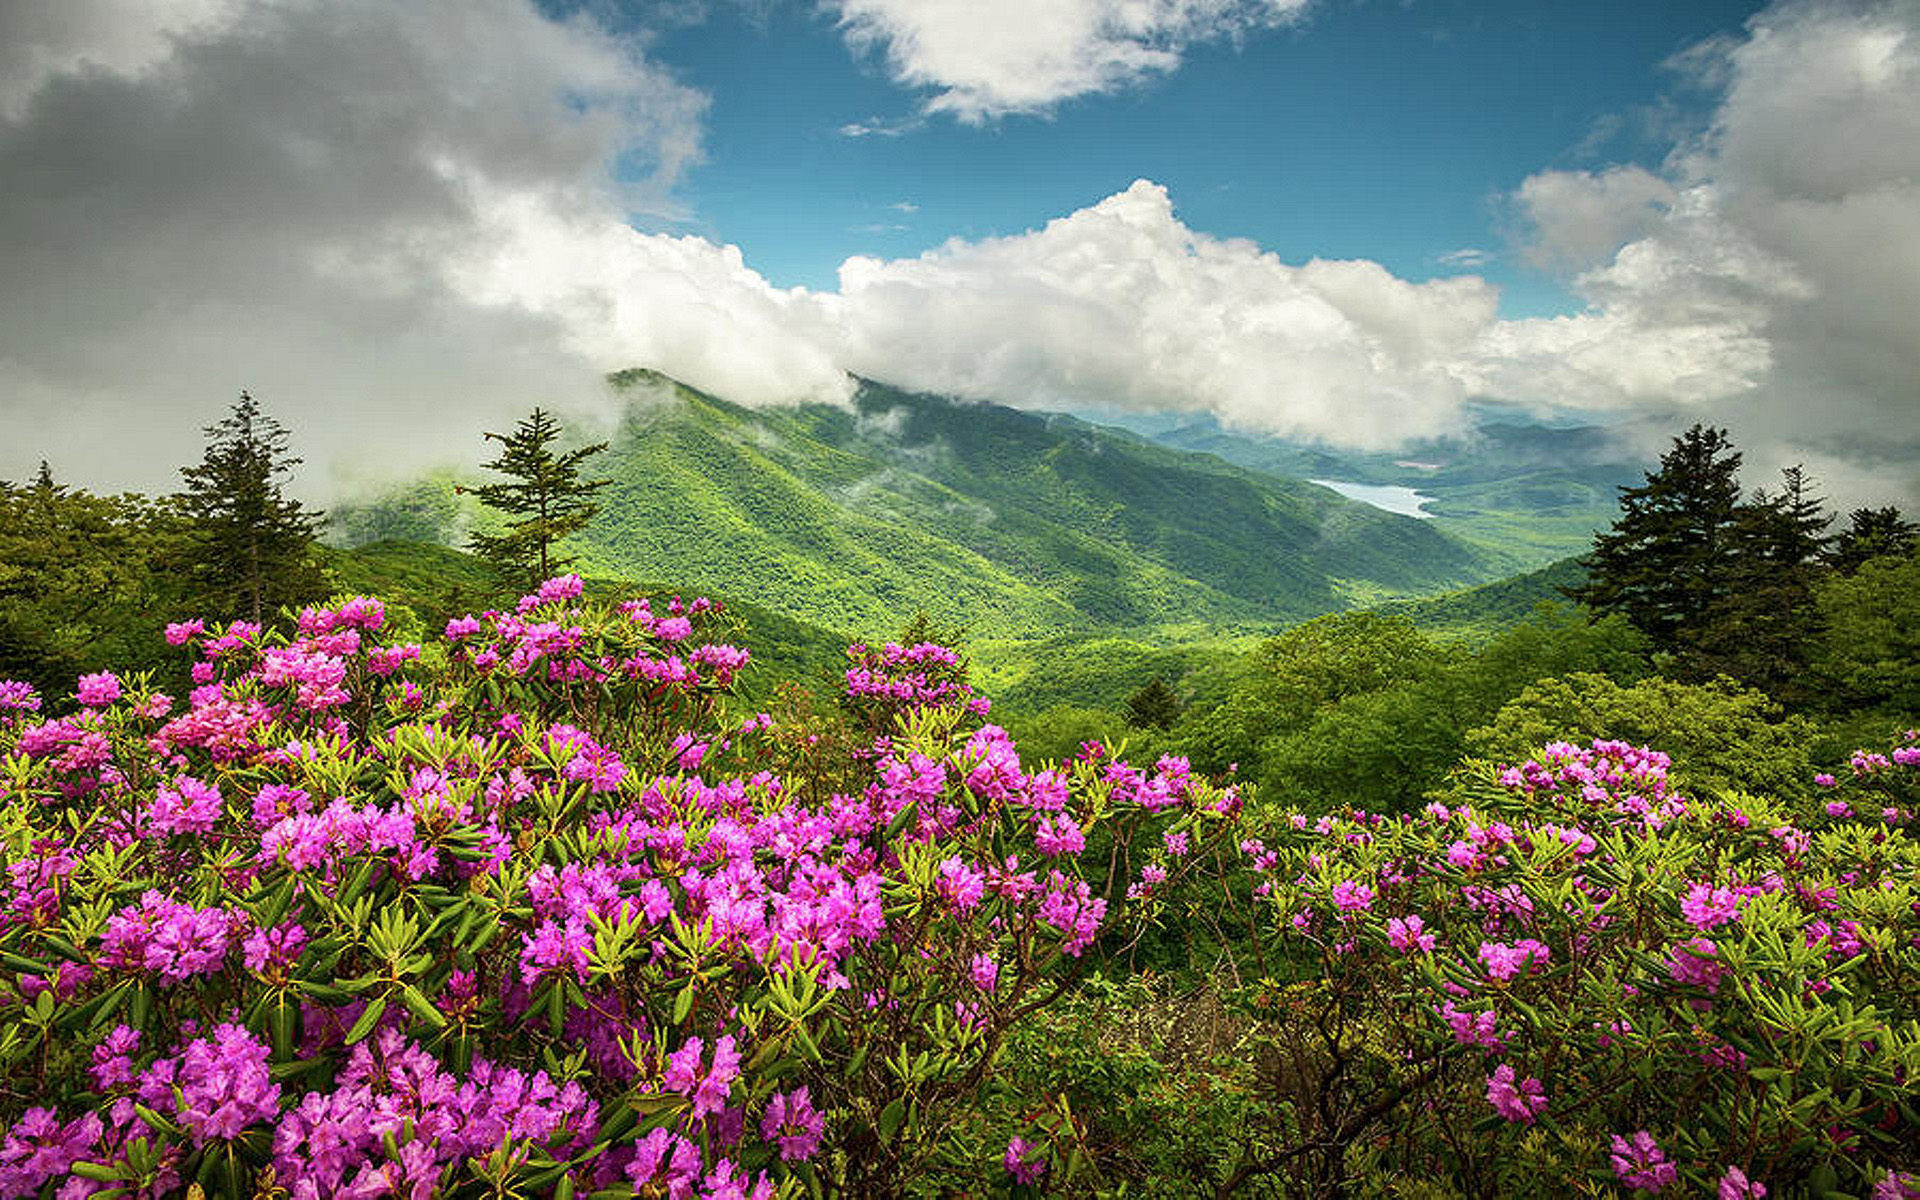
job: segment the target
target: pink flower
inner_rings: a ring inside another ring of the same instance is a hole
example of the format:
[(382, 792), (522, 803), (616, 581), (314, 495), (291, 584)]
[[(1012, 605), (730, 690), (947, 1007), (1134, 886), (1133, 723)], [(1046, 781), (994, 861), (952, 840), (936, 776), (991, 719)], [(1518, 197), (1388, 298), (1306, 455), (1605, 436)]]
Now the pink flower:
[(1003, 1166), (1020, 1184), (1035, 1184), (1047, 1170), (1048, 1163), (1043, 1150), (1026, 1142), (1022, 1137), (1012, 1137), (1003, 1156)]
[(1631, 1141), (1616, 1134), (1612, 1136), (1611, 1164), (1618, 1179), (1628, 1187), (1640, 1188), (1656, 1193), (1677, 1181), (1677, 1168), (1666, 1160), (1664, 1152), (1649, 1132), (1642, 1130), (1634, 1134)]
[(77, 698), (82, 705), (91, 708), (106, 707), (121, 697), (122, 687), (120, 680), (111, 671), (104, 671), (82, 676), (78, 680)]
[(1332, 899), (1344, 919), (1350, 919), (1353, 915), (1369, 910), (1375, 900), (1375, 892), (1371, 887), (1351, 880), (1342, 880), (1334, 885), (1332, 892)]
[(693, 1098), (692, 1118), (696, 1120), (708, 1115), (717, 1114), (725, 1108), (732, 1081), (739, 1076), (740, 1059), (732, 1035), (726, 1035), (716, 1041), (712, 1065), (702, 1072), (703, 1038), (690, 1037), (680, 1049), (669, 1055), (663, 1084), (667, 1089)]
[(824, 1129), (824, 1117), (811, 1104), (808, 1088), (804, 1085), (789, 1093), (774, 1093), (761, 1124), (762, 1135), (767, 1141), (777, 1143), (783, 1161), (807, 1160), (818, 1150)]
[(1739, 1167), (1729, 1166), (1718, 1183), (1717, 1200), (1761, 1200), (1769, 1193), (1764, 1184), (1750, 1180)]
[(1739, 897), (1729, 889), (1713, 887), (1705, 882), (1692, 885), (1681, 906), (1684, 917), (1697, 928), (1707, 932), (1738, 919)]
[(1530, 1077), (1516, 1082), (1516, 1072), (1510, 1064), (1501, 1063), (1488, 1078), (1486, 1095), (1488, 1100), (1498, 1112), (1510, 1122), (1530, 1124), (1549, 1106), (1539, 1079)]
[(1700, 937), (1676, 944), (1669, 952), (1668, 966), (1670, 977), (1678, 983), (1699, 987), (1710, 993), (1717, 992), (1718, 985), (1728, 970), (1717, 958), (1717, 945), (1710, 939)]
[(1522, 939), (1512, 946), (1496, 942), (1483, 942), (1479, 949), (1478, 956), (1490, 977), (1499, 981), (1507, 981), (1539, 964), (1544, 964), (1551, 959), (1551, 951), (1547, 946), (1533, 939)]
[(1403, 919), (1396, 917), (1388, 919), (1387, 926), (1389, 942), (1396, 949), (1406, 954), (1415, 951), (1432, 952), (1437, 944), (1435, 934), (1423, 931), (1423, 918), (1416, 914)]

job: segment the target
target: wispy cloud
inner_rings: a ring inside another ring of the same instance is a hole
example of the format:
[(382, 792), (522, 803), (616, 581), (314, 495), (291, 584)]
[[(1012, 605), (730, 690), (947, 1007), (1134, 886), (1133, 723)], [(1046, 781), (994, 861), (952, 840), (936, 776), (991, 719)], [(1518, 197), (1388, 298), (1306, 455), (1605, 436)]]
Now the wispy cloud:
[(903, 136), (917, 131), (925, 126), (925, 117), (917, 115), (901, 118), (870, 117), (864, 120), (849, 122), (839, 127), (838, 132), (841, 136), (854, 139), (872, 137), (891, 138)]
[(1448, 268), (1468, 270), (1483, 268), (1493, 262), (1495, 257), (1490, 251), (1472, 247), (1464, 247), (1444, 252), (1435, 257), (1437, 263)]

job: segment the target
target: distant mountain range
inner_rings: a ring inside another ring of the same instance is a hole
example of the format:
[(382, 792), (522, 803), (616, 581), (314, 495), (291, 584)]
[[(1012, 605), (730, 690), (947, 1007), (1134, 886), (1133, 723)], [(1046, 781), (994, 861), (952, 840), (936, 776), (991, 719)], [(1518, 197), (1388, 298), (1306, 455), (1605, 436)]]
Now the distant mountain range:
[(1559, 427), (1491, 418), (1462, 435), (1418, 443), (1392, 453), (1354, 452), (1230, 431), (1211, 418), (1176, 423), (1159, 416), (1131, 417), (1123, 414), (1107, 418), (1160, 444), (1214, 455), (1250, 469), (1291, 477), (1415, 489), (1425, 501), (1420, 509), (1440, 529), (1473, 545), (1509, 572), (1527, 570), (1585, 552), (1595, 531), (1609, 525), (1618, 514), (1618, 488), (1641, 484), (1647, 465), (1631, 447), (1635, 440), (1596, 426)]
[[(1431, 594), (1487, 581), (1542, 559), (1432, 520), (1395, 515), (1249, 460), (1272, 448), (1224, 432), (1187, 448), (1073, 417), (947, 400), (863, 381), (850, 407), (748, 409), (643, 369), (613, 377), (627, 403), (626, 416), (590, 469), (614, 482), (599, 495), (603, 511), (568, 547), (591, 573), (695, 590), (708, 589), (821, 625), (870, 635), (891, 632), (916, 610), (987, 637), (1198, 625), (1221, 630), (1272, 628), (1336, 609)], [(355, 544), (394, 538), (459, 543), (462, 529), (487, 518), (445, 478), (432, 476), (359, 504), (336, 506), (344, 542)], [(1179, 436), (1198, 443), (1210, 437), (1192, 428)]]

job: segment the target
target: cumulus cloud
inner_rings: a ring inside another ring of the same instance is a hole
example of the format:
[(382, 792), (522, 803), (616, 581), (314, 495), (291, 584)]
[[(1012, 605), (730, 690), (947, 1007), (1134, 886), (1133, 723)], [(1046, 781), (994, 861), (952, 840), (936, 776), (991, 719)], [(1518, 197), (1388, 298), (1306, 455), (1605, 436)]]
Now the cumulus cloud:
[(1074, 97), (1117, 90), (1178, 68), (1186, 47), (1292, 21), (1305, 12), (1308, 0), (848, 0), (832, 0), (846, 38), (858, 52), (881, 52), (895, 81), (932, 92), (925, 107), (974, 123), (1014, 113), (1040, 113)]
[(1515, 198), (1530, 235), (1524, 253), (1534, 265), (1563, 270), (1584, 270), (1608, 260), (1624, 246), (1656, 230), (1677, 199), (1674, 185), (1652, 172), (1635, 165), (1623, 165), (1598, 172), (1554, 170), (1533, 175), (1523, 182)]
[(1488, 389), (1522, 399), (1551, 392), (1585, 405), (1650, 409), (1663, 405), (1730, 427), (1755, 461), (1771, 466), (1805, 459), (1840, 496), (1920, 495), (1920, 437), (1912, 421), (1920, 405), (1920, 63), (1920, 3), (1886, 0), (1872, 3), (1784, 3), (1754, 18), (1745, 37), (1717, 39), (1682, 57), (1679, 65), (1722, 96), (1707, 128), (1677, 148), (1658, 176), (1634, 167), (1594, 173), (1548, 172), (1530, 178), (1517, 198), (1533, 225), (1535, 254), (1572, 270), (1573, 287), (1592, 305), (1587, 313), (1554, 321), (1517, 322), (1492, 334), (1482, 364)]
[(1259, 429), (1378, 445), (1451, 426), (1467, 394), (1451, 365), (1493, 321), (1498, 296), (1475, 276), (1409, 284), (1371, 262), (1317, 260), (1292, 267), (1248, 241), (1218, 239), (1190, 230), (1175, 217), (1166, 189), (1143, 179), (1121, 193), (1025, 235), (952, 243), (913, 260), (850, 259), (841, 269), (839, 295), (822, 298), (845, 338), (844, 360), (858, 373), (925, 389), (1053, 407), (1081, 404), (1212, 411), (1231, 423)]
[[(948, 243), (914, 259), (850, 258), (834, 293), (771, 287), (732, 246), (632, 226), (672, 229), (675, 183), (699, 157), (704, 100), (627, 42), (585, 21), (553, 21), (525, 0), (71, 0), (0, 9), (0, 257), (10, 272), (0, 308), (0, 476), (22, 477), (39, 457), (93, 486), (166, 486), (242, 386), (286, 420), (315, 464), (475, 460), (479, 433), (540, 404), (593, 412), (605, 370), (647, 365), (746, 404), (844, 398), (849, 371), (915, 388), (1043, 408), (1097, 406), (1212, 412), (1235, 426), (1348, 445), (1381, 446), (1458, 428), (1470, 398), (1634, 416), (1660, 413), (1730, 425), (1756, 466), (1803, 459), (1841, 499), (1913, 495), (1920, 322), (1920, 6), (1913, 1), (1779, 6), (1684, 62), (1720, 98), (1710, 123), (1659, 167), (1541, 172), (1514, 195), (1535, 260), (1565, 274), (1588, 307), (1565, 317), (1501, 321), (1496, 288), (1471, 273), (1415, 283), (1369, 261), (1284, 262), (1252, 243), (1191, 230), (1163, 188), (1147, 180), (1024, 234)], [(875, 38), (955, 115), (1025, 110), (1157, 72), (1191, 40), (1295, 12), (1297, 5), (1208, 0), (1050, 6), (1076, 16), (1046, 44), (1079, 48), (1030, 71), (1034, 91), (1003, 90), (995, 72), (1033, 57), (1021, 21), (981, 21), (1014, 39), (951, 61), (943, 5), (847, 0), (849, 34)]]
[[(169, 486), (173, 464), (197, 459), (201, 432), (245, 386), (293, 429), (312, 464), (473, 458), (480, 432), (540, 404), (590, 413), (603, 400), (606, 369), (642, 360), (708, 385), (761, 395), (793, 336), (778, 331), (780, 296), (740, 266), (738, 252), (695, 240), (635, 232), (629, 214), (671, 214), (673, 184), (699, 155), (704, 98), (646, 60), (640, 48), (583, 21), (550, 21), (525, 0), (139, 0), (68, 0), (0, 8), (0, 258), (9, 268), (0, 306), (0, 476), (19, 478), (44, 456), (64, 475), (102, 486)], [(807, 379), (804, 366), (778, 380), (783, 396)], [(616, 162), (635, 183), (613, 184)]]

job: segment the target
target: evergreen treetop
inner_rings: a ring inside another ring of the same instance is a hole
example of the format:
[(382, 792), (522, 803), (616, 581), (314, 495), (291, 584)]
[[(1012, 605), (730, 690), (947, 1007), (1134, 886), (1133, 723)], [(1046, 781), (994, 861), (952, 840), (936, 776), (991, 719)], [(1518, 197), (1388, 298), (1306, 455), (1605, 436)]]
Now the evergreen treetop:
[(1867, 562), (1880, 556), (1906, 554), (1920, 543), (1920, 526), (1904, 519), (1898, 507), (1888, 506), (1879, 508), (1857, 508), (1850, 513), (1848, 526), (1834, 537), (1827, 554), (1828, 563), (1842, 573), (1851, 575)]
[(559, 421), (538, 406), (508, 434), (486, 432), (485, 438), (502, 444), (499, 456), (484, 465), (509, 479), (460, 490), (475, 496), (485, 505), (510, 517), (504, 534), (476, 534), (469, 540), (472, 551), (492, 563), (500, 574), (515, 585), (529, 588), (563, 570), (574, 560), (555, 554), (556, 543), (585, 526), (599, 510), (590, 497), (612, 481), (581, 479), (581, 463), (608, 447), (605, 441), (563, 453), (556, 452), (553, 445), (563, 433)]
[(1679, 437), (1641, 487), (1621, 489), (1621, 513), (1611, 529), (1596, 536), (1592, 553), (1583, 560), (1588, 582), (1566, 592), (1572, 598), (1600, 612), (1621, 612), (1661, 650), (1678, 650), (1684, 631), (1698, 628), (1729, 586), (1741, 494), (1738, 474), (1741, 458), (1724, 431), (1697, 424)]
[(186, 485), (180, 499), (190, 545), (189, 574), (198, 585), (201, 601), (220, 614), (245, 615), (256, 623), (278, 606), (304, 603), (318, 598), (325, 592), (325, 579), (311, 552), (323, 515), (284, 495), (281, 481), (303, 460), (290, 454), (290, 434), (263, 410), (249, 392), (244, 391), (225, 419), (204, 429), (209, 441), (200, 464), (181, 469)]

